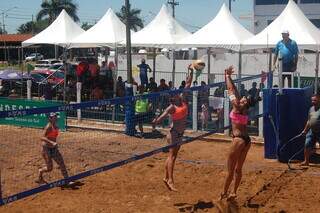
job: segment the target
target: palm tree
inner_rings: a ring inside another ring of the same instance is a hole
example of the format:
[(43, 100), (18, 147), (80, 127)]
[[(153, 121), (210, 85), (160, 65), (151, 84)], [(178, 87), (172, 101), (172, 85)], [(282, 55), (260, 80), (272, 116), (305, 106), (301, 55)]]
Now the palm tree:
[(42, 20), (33, 22), (31, 21), (25, 23), (20, 25), (17, 30), (18, 33), (21, 34), (33, 33), (34, 34), (38, 33), (45, 29), (49, 24), (48, 23), (48, 19), (44, 19)]
[(86, 30), (90, 29), (93, 25), (88, 23), (89, 22), (84, 22), (83, 24), (82, 22), (81, 28), (86, 31)]
[(77, 22), (79, 21), (79, 17), (77, 15), (77, 11), (78, 7), (77, 4), (73, 3), (72, 0), (46, 0), (42, 2), (41, 7), (42, 9), (38, 12), (37, 16), (37, 20), (42, 20), (42, 19), (47, 17), (49, 21), (49, 24), (53, 22), (63, 9), (65, 9), (68, 14)]
[[(141, 12), (141, 10), (139, 9), (131, 9), (131, 4), (129, 4), (129, 19), (130, 29), (133, 29), (135, 32), (138, 31), (139, 28), (143, 28), (144, 26), (142, 19), (139, 16)], [(118, 11), (116, 14), (120, 19), (122, 22), (126, 23), (126, 7), (124, 6), (122, 6), (119, 13)]]

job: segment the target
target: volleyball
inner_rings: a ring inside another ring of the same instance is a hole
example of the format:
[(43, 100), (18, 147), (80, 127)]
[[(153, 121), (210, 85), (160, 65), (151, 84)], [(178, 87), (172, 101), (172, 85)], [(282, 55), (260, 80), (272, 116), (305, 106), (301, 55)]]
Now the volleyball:
[(201, 72), (205, 67), (205, 63), (201, 60), (195, 60), (194, 62), (193, 60), (192, 66), (196, 71), (200, 71)]

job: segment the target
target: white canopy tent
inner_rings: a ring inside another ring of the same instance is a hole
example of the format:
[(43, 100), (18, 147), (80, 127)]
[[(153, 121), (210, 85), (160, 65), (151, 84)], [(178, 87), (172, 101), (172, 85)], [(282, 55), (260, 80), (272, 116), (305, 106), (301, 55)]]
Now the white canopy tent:
[(320, 30), (309, 21), (309, 20), (303, 13), (298, 6), (293, 0), (289, 0), (288, 4), (282, 13), (267, 27), (263, 31), (251, 38), (250, 38), (244, 42), (244, 49), (252, 49), (267, 48), (274, 47), (281, 38), (281, 34), (283, 30), (288, 30), (291, 38), (295, 40), (301, 49), (308, 49), (315, 50), (319, 49), (320, 43)]
[(211, 63), (210, 65), (211, 52), (210, 48), (219, 48), (233, 50), (239, 52), (238, 78), (241, 78), (241, 66), (242, 62), (241, 57), (241, 46), (244, 41), (255, 36), (242, 26), (232, 15), (225, 4), (223, 4), (220, 10), (214, 19), (195, 33), (179, 41), (178, 44), (179, 46), (190, 47), (202, 47), (204, 48), (209, 47), (208, 52), (208, 60), (207, 65), (208, 75), (208, 79), (210, 79), (210, 75)]
[(136, 33), (133, 34), (131, 40), (132, 46), (155, 47), (163, 48), (166, 47), (172, 47), (180, 40), (190, 35), (190, 33), (179, 24), (171, 15), (165, 5), (163, 5), (160, 11), (154, 19), (144, 28)]
[[(72, 40), (77, 36), (84, 32), (84, 30), (77, 24), (71, 18), (64, 9), (63, 9), (55, 21), (44, 30), (38, 34), (31, 38), (23, 42), (22, 43), (23, 48), (24, 47), (37, 44), (51, 44), (63, 47), (64, 49), (64, 61), (66, 61), (67, 56), (66, 51)], [(66, 98), (66, 89), (64, 89), (63, 93), (64, 101)], [(66, 75), (64, 75), (64, 88), (67, 88), (66, 87)]]
[[(164, 5), (163, 5), (156, 17), (145, 27), (141, 30), (136, 33), (132, 34), (131, 41), (132, 46), (141, 47), (149, 47), (168, 48), (172, 48), (176, 45), (178, 41), (190, 35), (190, 33), (179, 24), (172, 16), (169, 12), (168, 8)], [(173, 53), (172, 81), (175, 82), (175, 59)], [(155, 76), (155, 50), (153, 56), (154, 54), (153, 76)]]
[(84, 48), (104, 46), (114, 46), (118, 43), (126, 38), (126, 27), (120, 20), (116, 15), (111, 8), (110, 8), (102, 18), (93, 26), (90, 29), (78, 36), (73, 40), (72, 40), (70, 48)]
[(23, 48), (24, 47), (37, 44), (51, 44), (60, 46), (65, 47), (65, 48), (69, 46), (71, 41), (76, 37), (84, 32), (84, 31), (79, 25), (75, 23), (65, 10), (62, 10), (62, 11), (53, 23), (41, 32), (33, 37), (23, 42), (22, 43)]
[(178, 42), (179, 46), (190, 47), (211, 47), (229, 49), (239, 51), (240, 49), (240, 45), (246, 40), (255, 36), (242, 26), (232, 15), (229, 11), (225, 4), (223, 4), (220, 10), (214, 19), (195, 33), (183, 39)]
[[(255, 36), (245, 41), (243, 49), (249, 50), (251, 49), (272, 48), (282, 39), (281, 34), (283, 30), (288, 30), (290, 34), (290, 38), (296, 41), (300, 49), (317, 50), (316, 69), (316, 80), (318, 77), (319, 60), (320, 40), (320, 30), (312, 24), (309, 20), (303, 13), (298, 6), (293, 0), (289, 0), (288, 4), (282, 13), (267, 27), (261, 32)], [(271, 52), (270, 55), (270, 66), (271, 68)]]

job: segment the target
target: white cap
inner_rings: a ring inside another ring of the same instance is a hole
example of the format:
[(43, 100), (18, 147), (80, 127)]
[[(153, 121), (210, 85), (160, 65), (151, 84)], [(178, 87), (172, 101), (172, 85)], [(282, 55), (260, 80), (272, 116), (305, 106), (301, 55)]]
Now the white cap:
[(282, 34), (289, 34), (289, 31), (288, 30), (284, 30), (283, 29)]

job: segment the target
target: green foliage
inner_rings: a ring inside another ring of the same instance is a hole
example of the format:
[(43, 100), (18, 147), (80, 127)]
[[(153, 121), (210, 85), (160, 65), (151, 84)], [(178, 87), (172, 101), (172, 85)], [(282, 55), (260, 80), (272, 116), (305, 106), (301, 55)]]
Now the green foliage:
[[(135, 30), (133, 31), (138, 31), (138, 29), (140, 29), (144, 27), (144, 25), (142, 20), (140, 17), (141, 10), (139, 9), (131, 9), (131, 5), (129, 3), (129, 19), (130, 29)], [(116, 14), (123, 23), (126, 23), (127, 18), (126, 17), (126, 7), (124, 6), (122, 6), (119, 13), (118, 11)]]

